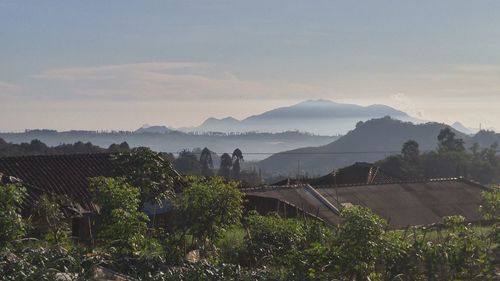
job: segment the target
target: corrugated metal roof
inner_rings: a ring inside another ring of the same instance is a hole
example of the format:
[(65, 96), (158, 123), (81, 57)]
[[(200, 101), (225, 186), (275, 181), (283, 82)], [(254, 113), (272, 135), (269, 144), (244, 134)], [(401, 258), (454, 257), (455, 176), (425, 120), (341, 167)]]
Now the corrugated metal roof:
[[(477, 212), (481, 201), (481, 193), (488, 189), (477, 184), (461, 179), (446, 179), (417, 182), (404, 182), (388, 184), (314, 187), (314, 189), (330, 203), (338, 209), (348, 205), (358, 205), (370, 208), (378, 215), (388, 221), (389, 227), (394, 229), (408, 226), (425, 225), (436, 223), (440, 223), (444, 216), (457, 215), (463, 216), (469, 221), (478, 221), (480, 218)], [(332, 225), (340, 222), (340, 217), (323, 202), (308, 192), (306, 186), (269, 187), (261, 189), (245, 190), (250, 195), (276, 198), (293, 204), (312, 214), (316, 215)]]
[(248, 195), (279, 199), (278, 200), (291, 204), (312, 215), (320, 218), (329, 223), (336, 223), (340, 221), (339, 215), (332, 211), (328, 206), (312, 193), (309, 191), (311, 190), (304, 185), (299, 185), (295, 186), (288, 186), (268, 187), (261, 189), (246, 189), (245, 192)]

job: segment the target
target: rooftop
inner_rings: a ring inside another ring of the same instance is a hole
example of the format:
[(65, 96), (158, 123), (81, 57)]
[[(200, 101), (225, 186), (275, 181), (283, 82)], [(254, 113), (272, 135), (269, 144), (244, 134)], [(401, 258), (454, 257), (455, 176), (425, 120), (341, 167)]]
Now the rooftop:
[(88, 189), (89, 183), (88, 179), (93, 177), (113, 175), (113, 164), (110, 158), (110, 154), (101, 153), (103, 154), (84, 154), (29, 156), (0, 158), (0, 174), (4, 174), (2, 182), (11, 182), (19, 179), (28, 190), (29, 195), (29, 199), (34, 200), (39, 194), (44, 193), (65, 196), (74, 200), (85, 210), (93, 210), (94, 206), (91, 203), (91, 195)]
[(401, 182), (374, 184), (358, 184), (339, 186), (319, 186), (313, 187), (309, 185), (279, 186), (270, 186), (259, 189), (245, 189), (246, 194), (257, 196), (274, 198), (294, 205), (311, 214), (319, 217), (329, 224), (336, 224), (341, 220), (337, 210), (353, 205), (358, 205), (367, 207), (388, 222), (390, 228), (395, 229), (419, 225), (427, 225), (441, 222), (443, 217), (453, 215), (460, 215), (465, 217), (467, 221), (477, 221), (481, 218), (477, 212), (481, 201), (481, 193), (488, 189), (480, 185), (463, 179), (453, 178), (449, 179), (442, 179), (412, 182)]
[(373, 164), (362, 162), (358, 162), (350, 166), (338, 170), (317, 178), (293, 179), (286, 179), (273, 184), (274, 186), (278, 186), (294, 184), (309, 184), (313, 186), (330, 185), (362, 184), (376, 184), (383, 183), (400, 182), (402, 179), (396, 176), (390, 174)]

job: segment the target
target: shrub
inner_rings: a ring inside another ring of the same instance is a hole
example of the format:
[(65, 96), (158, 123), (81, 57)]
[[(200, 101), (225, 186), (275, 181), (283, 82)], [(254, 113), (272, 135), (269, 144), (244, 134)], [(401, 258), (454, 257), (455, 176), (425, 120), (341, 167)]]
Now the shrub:
[(266, 216), (258, 215), (255, 211), (251, 211), (246, 219), (246, 224), (248, 232), (247, 243), (248, 250), (253, 260), (252, 262), (257, 263), (263, 262), (268, 263), (276, 263), (281, 264), (286, 263), (286, 256), (292, 251), (300, 249), (306, 243), (306, 231), (303, 223), (296, 219), (283, 219), (277, 214), (273, 214)]
[(220, 238), (216, 241), (215, 246), (219, 249), (221, 261), (227, 263), (238, 264), (243, 257), (246, 253), (246, 249), (245, 230), (240, 227), (233, 227), (225, 231), (224, 231)]
[(90, 188), (94, 193), (94, 201), (100, 208), (93, 228), (97, 230), (97, 239), (100, 244), (107, 247), (117, 247), (118, 251), (126, 253), (140, 253), (143, 248), (153, 246), (148, 244), (149, 239), (146, 239), (148, 216), (139, 210), (140, 196), (139, 189), (131, 186), (122, 179), (118, 179), (99, 177), (90, 180)]
[(21, 186), (12, 184), (4, 185), (0, 184), (0, 249), (6, 246), (10, 241), (23, 237), (26, 233), (27, 225), (21, 214), (21, 206), (27, 190)]
[(176, 211), (178, 226), (180, 230), (195, 237), (204, 243), (206, 239), (213, 240), (217, 238), (227, 228), (240, 222), (243, 210), (242, 200), (243, 194), (239, 191), (237, 182), (226, 182), (221, 178), (217, 177), (206, 179), (192, 176), (187, 179), (189, 186), (176, 198), (174, 206)]
[(338, 268), (342, 275), (350, 279), (362, 280), (371, 274), (370, 273), (374, 271), (376, 262), (382, 253), (384, 245), (383, 235), (386, 222), (373, 213), (370, 209), (358, 206), (354, 206), (343, 209), (341, 215), (343, 219), (342, 223), (338, 226), (338, 230), (334, 250), (338, 256), (339, 261)]
[(46, 195), (42, 195), (39, 199), (34, 206), (33, 210), (39, 220), (41, 220), (41, 225), (37, 229), (42, 235), (44, 239), (55, 243), (59, 243), (65, 241), (66, 243), (69, 237), (70, 231), (69, 225), (64, 214), (61, 210), (61, 207), (57, 198)]

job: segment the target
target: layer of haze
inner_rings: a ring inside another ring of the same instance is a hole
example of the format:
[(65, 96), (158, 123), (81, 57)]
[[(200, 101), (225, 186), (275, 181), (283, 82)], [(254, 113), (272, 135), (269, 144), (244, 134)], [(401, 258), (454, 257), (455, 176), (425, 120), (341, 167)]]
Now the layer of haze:
[(421, 119), (451, 123), (459, 120), (468, 126), (500, 127), (500, 1), (463, 1), (459, 0), (425, 1), (234, 1), (230, 0), (198, 1), (181, 0), (175, 1), (34, 1), (0, 0), (0, 131), (19, 131), (28, 128), (75, 129), (134, 129), (145, 123), (175, 126), (196, 126), (209, 116), (219, 117), (230, 116), (241, 118), (280, 106), (290, 105), (306, 99), (319, 98), (365, 105), (379, 103), (393, 106)]

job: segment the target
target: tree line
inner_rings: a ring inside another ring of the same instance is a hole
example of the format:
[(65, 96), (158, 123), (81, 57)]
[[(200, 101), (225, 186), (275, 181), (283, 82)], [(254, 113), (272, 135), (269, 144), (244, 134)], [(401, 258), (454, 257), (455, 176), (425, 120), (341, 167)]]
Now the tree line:
[(37, 139), (35, 139), (28, 143), (22, 143), (18, 144), (7, 142), (4, 139), (0, 138), (0, 157), (11, 157), (31, 155), (47, 155), (70, 154), (106, 153), (105, 152), (111, 153), (127, 151), (130, 148), (127, 142), (123, 142), (119, 144), (111, 144), (108, 148), (104, 148), (94, 145), (90, 142), (85, 143), (80, 141), (72, 144), (62, 144), (52, 147), (49, 146)]
[(174, 157), (171, 153), (168, 157), (172, 162), (174, 167), (180, 174), (187, 175), (200, 175), (206, 177), (218, 176), (228, 180), (242, 181), (247, 185), (255, 185), (260, 184), (260, 178), (258, 174), (255, 170), (243, 170), (241, 166), (244, 159), (243, 152), (237, 147), (231, 154), (227, 153), (223, 153), (219, 158), (219, 162), (220, 164), (218, 168), (214, 166), (214, 157), (218, 156), (206, 147), (198, 152), (185, 150), (179, 153), (178, 157)]
[(400, 154), (390, 156), (376, 163), (387, 172), (405, 179), (425, 179), (434, 178), (463, 177), (475, 180), (483, 184), (494, 184), (500, 182), (500, 157), (498, 149), (498, 144), (496, 143), (487, 148), (480, 149), (479, 144), (473, 144), (468, 150), (465, 146), (464, 140), (456, 137), (455, 133), (448, 128), (441, 130), (437, 137), (438, 147), (436, 150), (428, 152), (420, 152), (419, 145), (415, 140), (410, 140), (404, 143)]

